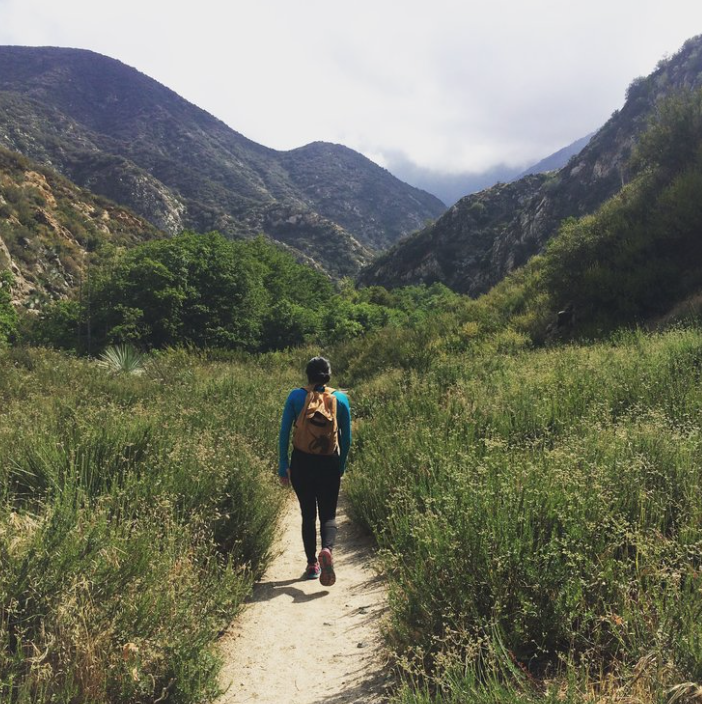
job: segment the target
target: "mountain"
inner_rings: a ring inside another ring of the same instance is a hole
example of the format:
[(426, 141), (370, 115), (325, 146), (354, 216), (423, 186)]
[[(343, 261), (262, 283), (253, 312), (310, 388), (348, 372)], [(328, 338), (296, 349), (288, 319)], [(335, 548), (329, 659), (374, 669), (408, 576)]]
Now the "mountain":
[(284, 153), (256, 144), (159, 83), (116, 60), (84, 50), (54, 48), (0, 47), (0, 143), (54, 168), (78, 184), (129, 207), (171, 235), (186, 228), (204, 231), (216, 229), (231, 237), (249, 237), (262, 231), (308, 261), (312, 260), (336, 276), (352, 274), (379, 249), (384, 248), (441, 214), (446, 208), (436, 197), (407, 185), (361, 155), (339, 145), (317, 143)]
[(15, 302), (33, 308), (50, 298), (63, 297), (78, 285), (84, 276), (89, 253), (99, 245), (110, 243), (117, 246), (131, 246), (147, 240), (166, 236), (152, 225), (132, 212), (77, 186), (53, 171), (15, 153), (0, 147), (0, 270), (10, 270), (14, 275), (13, 295)]
[(661, 99), (679, 90), (702, 86), (702, 35), (689, 40), (675, 56), (664, 62), (648, 77), (636, 79), (629, 87), (625, 103), (592, 138), (587, 145), (560, 170), (546, 174), (529, 175), (510, 184), (502, 184), (462, 199), (435, 222), (390, 250), (361, 273), (359, 283), (392, 286), (440, 281), (454, 289), (474, 296), (483, 293), (534, 254), (541, 252), (564, 219), (591, 213), (606, 200), (619, 191), (628, 178), (627, 166), (633, 148)]
[(520, 173), (517, 179), (522, 178), (526, 176), (560, 169), (565, 166), (572, 157), (580, 153), (590, 141), (595, 133), (592, 133), (575, 141), (569, 145), (546, 157), (527, 169)]

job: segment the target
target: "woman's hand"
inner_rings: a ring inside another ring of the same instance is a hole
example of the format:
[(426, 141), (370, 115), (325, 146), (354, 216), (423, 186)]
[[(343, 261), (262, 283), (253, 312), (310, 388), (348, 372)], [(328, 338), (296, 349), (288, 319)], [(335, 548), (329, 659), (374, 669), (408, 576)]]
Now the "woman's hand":
[(290, 470), (289, 467), (286, 471), (286, 476), (279, 476), (279, 479), (282, 486), (286, 487), (290, 485)]

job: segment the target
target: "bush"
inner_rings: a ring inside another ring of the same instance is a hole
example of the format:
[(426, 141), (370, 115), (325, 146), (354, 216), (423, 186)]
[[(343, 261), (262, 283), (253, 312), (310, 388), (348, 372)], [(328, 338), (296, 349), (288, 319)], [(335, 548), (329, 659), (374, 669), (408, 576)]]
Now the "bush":
[(9, 271), (0, 272), (0, 346), (12, 341), (16, 336), (18, 328), (18, 316), (12, 301), (11, 286), (12, 288), (13, 278)]

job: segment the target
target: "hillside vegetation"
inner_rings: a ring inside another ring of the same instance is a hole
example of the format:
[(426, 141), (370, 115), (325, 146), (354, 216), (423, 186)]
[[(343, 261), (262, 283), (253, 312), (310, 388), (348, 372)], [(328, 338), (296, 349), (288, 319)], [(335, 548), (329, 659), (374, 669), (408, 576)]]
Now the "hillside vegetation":
[(695, 314), (701, 284), (702, 258), (699, 235), (702, 225), (699, 193), (702, 189), (702, 91), (683, 91), (661, 102), (628, 165), (633, 177), (628, 185), (591, 215), (579, 219), (567, 218), (543, 254), (534, 257), (479, 299), (464, 302), (459, 316), (445, 323), (453, 332), (453, 346), (476, 336), (511, 333), (526, 343), (539, 345), (559, 340), (596, 338), (621, 326), (652, 325), (665, 318)]
[[(348, 388), (356, 419), (355, 442), (345, 487), (356, 518), (374, 532), (390, 586), (391, 626), (389, 637), (405, 677), (397, 702), (619, 700), (662, 701), (673, 687), (701, 680), (702, 458), (701, 331), (695, 327), (658, 334), (624, 333), (600, 343), (532, 351), (509, 331), (450, 350), (444, 316), (432, 326), (377, 332), (330, 349), (338, 384)], [(264, 564), (279, 499), (274, 487), (277, 419), (287, 390), (298, 384), (309, 349), (214, 363), (189, 352), (153, 356), (141, 376), (112, 376), (95, 364), (40, 351), (6, 351), (1, 358), (6, 423), (2, 423), (3, 473), (0, 477), (0, 548), (6, 568), (0, 577), (1, 692), (13, 701), (150, 701), (168, 685), (175, 701), (201, 701), (211, 690), (215, 667), (210, 644)]]
[(601, 344), (526, 352), (477, 342), (462, 353), (416, 358), (414, 368), (388, 368), (378, 375), (348, 362), (359, 382), (350, 381), (358, 419), (355, 453), (346, 486), (356, 517), (374, 532), (390, 585), (392, 620), (389, 636), (405, 674), (406, 686), (398, 696), (401, 702), (619, 701), (626, 696), (642, 702), (662, 702), (671, 688), (702, 678), (702, 581), (702, 517), (699, 500), (702, 478), (700, 367), (702, 332), (695, 329), (651, 336), (635, 332)]
[[(80, 351), (97, 350), (110, 343), (129, 342), (148, 348), (184, 345), (263, 351), (310, 343), (330, 345), (386, 327), (399, 340), (405, 334), (430, 336), (437, 330), (430, 347), (419, 343), (419, 349), (459, 350), (488, 335), (509, 336), (523, 344), (601, 335), (620, 326), (651, 321), (697, 293), (702, 286), (699, 235), (702, 212), (698, 195), (702, 186), (702, 92), (684, 92), (664, 101), (640, 142), (630, 165), (632, 182), (591, 216), (567, 220), (542, 256), (534, 258), (480, 299), (471, 301), (438, 284), (387, 291), (379, 286), (356, 290), (348, 284), (336, 285), (262, 239), (232, 243), (216, 233), (201, 235), (186, 233), (168, 240), (148, 242), (122, 252), (106, 253), (77, 298), (48, 306), (25, 332), (26, 338)], [(402, 356), (402, 345), (394, 343), (378, 353), (378, 366)], [(360, 361), (379, 342), (373, 341), (357, 353)], [(558, 322), (558, 310), (570, 311)]]
[(0, 147), (0, 269), (13, 273), (14, 300), (30, 308), (38, 307), (47, 301), (73, 293), (84, 276), (90, 253), (104, 246), (126, 247), (164, 236), (145, 220), (105, 199), (79, 188), (50, 169)]
[(417, 325), (435, 311), (449, 310), (462, 300), (443, 285), (411, 288), (391, 294), (383, 289), (354, 290), (350, 283), (335, 287), (326, 275), (296, 262), (295, 258), (262, 238), (232, 242), (215, 232), (205, 235), (185, 233), (170, 239), (146, 243), (104, 258), (102, 264), (94, 268), (79, 296), (46, 306), (38, 316), (25, 318), (18, 334), (22, 339), (89, 353), (100, 350), (111, 343), (130, 343), (146, 349), (185, 346), (239, 350), (252, 352), (284, 349), (307, 343), (327, 344), (342, 341), (385, 327), (398, 328), (410, 323)]

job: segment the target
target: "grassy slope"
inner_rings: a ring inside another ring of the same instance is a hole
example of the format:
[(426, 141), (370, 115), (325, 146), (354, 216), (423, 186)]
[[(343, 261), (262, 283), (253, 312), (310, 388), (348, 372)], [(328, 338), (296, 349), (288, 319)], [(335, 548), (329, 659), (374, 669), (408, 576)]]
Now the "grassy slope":
[(219, 630), (229, 621), (267, 560), (281, 497), (274, 480), (275, 436), (270, 430), (293, 378), (277, 371), (275, 388), (271, 388), (269, 368), (252, 360), (246, 363), (206, 363), (191, 355), (172, 353), (153, 361), (146, 376), (114, 377), (90, 363), (40, 351), (16, 350), (0, 355), (0, 395), (4, 415), (0, 427), (0, 656), (0, 702), (154, 701), (167, 689), (170, 701), (201, 702), (214, 692), (217, 665), (210, 646)]
[[(595, 694), (608, 701), (625, 695), (658, 702), (673, 685), (702, 679), (701, 510), (702, 331), (694, 328), (657, 335), (626, 333), (609, 342), (544, 350), (525, 350), (522, 339), (506, 334), (488, 341), (474, 338), (459, 352), (415, 336), (434, 332), (393, 333), (395, 358), (380, 370), (349, 344), (335, 351), (340, 386), (348, 385), (357, 422), (352, 465), (345, 486), (357, 516), (375, 532), (391, 587), (391, 642), (410, 676), (398, 702), (533, 701), (560, 697), (576, 702)], [(184, 354), (168, 353), (143, 377), (111, 377), (91, 364), (43, 352), (4, 352), (0, 389), (3, 398), (0, 551), (5, 568), (0, 576), (0, 693), (17, 701), (150, 701), (170, 684), (173, 701), (202, 701), (212, 693), (215, 664), (209, 647), (219, 628), (231, 617), (265, 560), (279, 500), (273, 481), (277, 419), (285, 392), (295, 383), (306, 352), (215, 364)], [(130, 642), (138, 649), (124, 661), (122, 648)]]
[(377, 535), (391, 587), (392, 623), (390, 637), (409, 674), (431, 675), (418, 689), (407, 685), (402, 702), (533, 701), (559, 696), (574, 702), (595, 694), (610, 700), (626, 695), (659, 702), (670, 687), (702, 678), (702, 513), (699, 500), (702, 478), (702, 393), (699, 386), (702, 332), (693, 329), (652, 336), (632, 332), (613, 342), (543, 351), (496, 352), (495, 347), (477, 345), (460, 357), (438, 356), (421, 371), (389, 371), (365, 381), (356, 403), (359, 419), (355, 453), (347, 485), (356, 515)]

